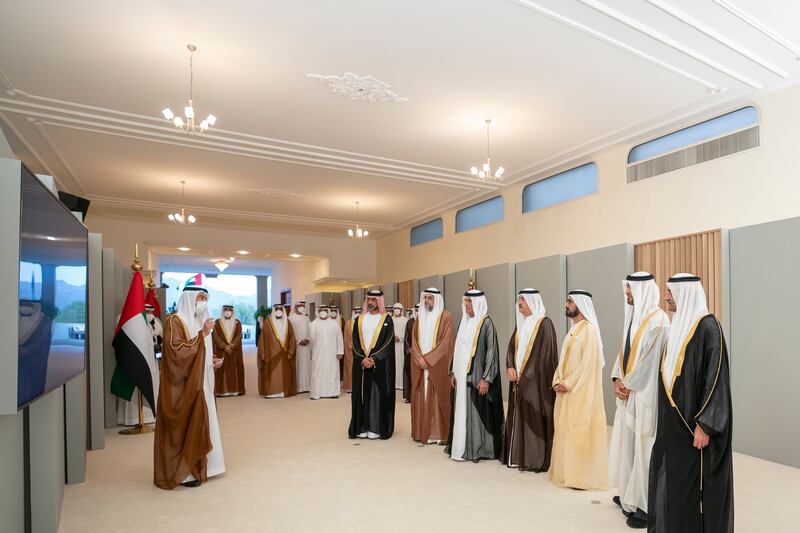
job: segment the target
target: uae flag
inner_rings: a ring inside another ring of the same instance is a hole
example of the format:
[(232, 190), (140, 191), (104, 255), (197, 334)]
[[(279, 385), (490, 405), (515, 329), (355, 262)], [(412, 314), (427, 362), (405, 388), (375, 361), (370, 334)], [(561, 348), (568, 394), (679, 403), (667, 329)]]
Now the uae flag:
[(154, 310), (154, 315), (158, 318), (160, 318), (162, 313), (160, 305), (156, 298), (154, 289), (150, 288), (148, 291), (147, 295), (145, 299), (145, 304), (149, 304), (153, 306)]
[(140, 272), (135, 272), (115, 333), (112, 345), (114, 347), (117, 364), (111, 381), (111, 392), (121, 398), (130, 401), (136, 387), (140, 390), (144, 398), (150, 406), (155, 415), (156, 409), (154, 398), (154, 390), (151, 369), (145, 356), (148, 350), (152, 348), (152, 333), (146, 321), (143, 280)]

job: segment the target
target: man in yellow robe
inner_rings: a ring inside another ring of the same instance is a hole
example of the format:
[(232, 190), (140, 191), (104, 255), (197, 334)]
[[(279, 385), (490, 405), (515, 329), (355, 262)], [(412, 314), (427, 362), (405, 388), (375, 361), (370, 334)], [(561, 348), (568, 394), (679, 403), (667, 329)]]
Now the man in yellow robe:
[(590, 293), (582, 290), (572, 290), (568, 295), (564, 313), (572, 320), (572, 325), (562, 347), (558, 366), (553, 381), (553, 387), (557, 394), (554, 411), (555, 431), (550, 473), (550, 478), (555, 485), (577, 489), (605, 490), (607, 486), (608, 436), (602, 389), (602, 372), (604, 362), (600, 332)]

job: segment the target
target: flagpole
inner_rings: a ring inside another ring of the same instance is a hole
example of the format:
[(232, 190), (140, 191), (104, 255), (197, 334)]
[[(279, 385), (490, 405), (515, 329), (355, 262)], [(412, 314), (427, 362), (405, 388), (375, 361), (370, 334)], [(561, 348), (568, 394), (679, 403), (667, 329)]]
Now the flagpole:
[[(144, 400), (141, 390), (137, 388), (138, 411), (139, 423), (132, 427), (124, 429), (119, 431), (119, 434), (126, 435), (136, 435), (154, 432), (152, 427), (146, 425), (144, 421)], [(141, 272), (143, 269), (139, 255), (138, 242), (135, 246), (135, 258), (131, 265), (131, 270), (135, 272)]]

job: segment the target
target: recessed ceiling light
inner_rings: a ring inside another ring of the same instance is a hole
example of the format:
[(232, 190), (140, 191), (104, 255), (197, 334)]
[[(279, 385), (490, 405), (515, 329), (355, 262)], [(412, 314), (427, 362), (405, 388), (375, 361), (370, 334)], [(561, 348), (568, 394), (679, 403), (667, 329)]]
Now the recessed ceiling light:
[(55, 237), (51, 236), (46, 236), (46, 240), (51, 241), (56, 241), (57, 239)]
[(192, 250), (191, 249), (187, 247), (179, 247), (178, 249), (183, 252), (187, 252)]
[(291, 256), (289, 257), (296, 258), (300, 258), (301, 256), (301, 254), (293, 253), (289, 255)]
[(237, 253), (241, 255), (247, 255), (251, 252), (244, 250), (239, 250)]
[(228, 258), (230, 262), (235, 261), (235, 257), (229, 257), (230, 258)]

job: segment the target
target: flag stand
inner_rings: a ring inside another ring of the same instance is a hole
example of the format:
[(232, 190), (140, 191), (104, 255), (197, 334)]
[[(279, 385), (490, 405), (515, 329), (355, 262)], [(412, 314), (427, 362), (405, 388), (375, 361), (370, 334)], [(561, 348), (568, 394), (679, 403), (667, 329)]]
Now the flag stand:
[[(143, 412), (144, 400), (141, 390), (137, 389), (139, 423), (136, 425), (119, 431), (119, 434), (124, 435), (136, 435), (148, 433), (152, 433), (154, 429), (144, 423), (144, 410)], [(139, 256), (138, 243), (135, 246), (135, 257), (134, 261), (131, 265), (131, 269), (135, 272), (141, 272), (143, 269)]]
[(152, 433), (155, 430), (150, 426), (146, 425), (144, 422), (143, 401), (144, 401), (141, 391), (137, 389), (138, 401), (139, 422), (137, 425), (119, 431), (119, 434), (124, 435), (136, 435), (148, 433)]

